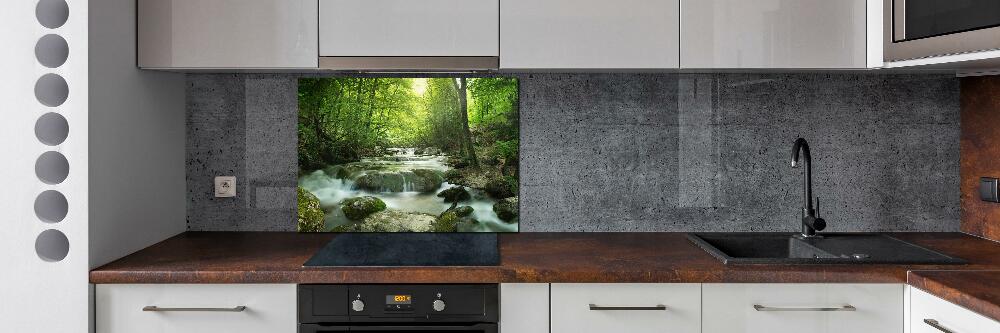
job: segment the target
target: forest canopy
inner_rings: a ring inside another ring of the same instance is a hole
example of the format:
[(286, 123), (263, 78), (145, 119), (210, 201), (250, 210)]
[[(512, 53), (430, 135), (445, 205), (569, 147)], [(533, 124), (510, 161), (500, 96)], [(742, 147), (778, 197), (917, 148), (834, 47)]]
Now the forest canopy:
[[(329, 165), (358, 161), (362, 158), (382, 155), (387, 147), (436, 147), (446, 152), (460, 155), (470, 163), (477, 164), (479, 158), (469, 146), (472, 139), (480, 141), (472, 144), (483, 150), (484, 158), (502, 158), (506, 160), (516, 160), (519, 133), (518, 96), (517, 80), (513, 78), (364, 78), (338, 77), (334, 78), (307, 78), (299, 80), (299, 171), (317, 170)], [(468, 134), (463, 127), (467, 122)]]

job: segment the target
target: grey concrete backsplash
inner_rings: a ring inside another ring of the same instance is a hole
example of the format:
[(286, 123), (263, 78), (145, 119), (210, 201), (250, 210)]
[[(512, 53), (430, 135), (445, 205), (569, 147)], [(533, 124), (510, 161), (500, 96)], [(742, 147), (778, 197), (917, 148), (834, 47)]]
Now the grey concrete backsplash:
[[(828, 231), (957, 231), (959, 227), (959, 83), (953, 76), (838, 73), (793, 74), (521, 74), (521, 231), (797, 231), (802, 199), (802, 170), (790, 168), (791, 143), (799, 136), (808, 139), (812, 149), (815, 194), (820, 197), (820, 213), (829, 223)], [(187, 76), (187, 150), (188, 226), (190, 230), (291, 231), (295, 229), (297, 75), (199, 74)], [(212, 178), (223, 175), (237, 176), (237, 198), (213, 198)]]

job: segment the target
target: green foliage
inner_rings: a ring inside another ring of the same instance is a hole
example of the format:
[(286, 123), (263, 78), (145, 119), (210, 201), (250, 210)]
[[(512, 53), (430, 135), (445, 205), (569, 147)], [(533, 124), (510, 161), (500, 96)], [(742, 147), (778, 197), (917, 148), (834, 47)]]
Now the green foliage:
[[(363, 158), (383, 155), (388, 147), (434, 147), (458, 159), (461, 164), (477, 167), (487, 160), (486, 166), (506, 165), (514, 167), (502, 172), (516, 174), (519, 114), (517, 80), (513, 78), (473, 78), (462, 80), (451, 78), (375, 78), (332, 77), (328, 78), (304, 78), (299, 80), (299, 99), (298, 152), (300, 172), (307, 172), (335, 165), (358, 161)], [(466, 95), (467, 110), (462, 109), (462, 90)], [(467, 82), (467, 87), (461, 87), (460, 82)]]
[(298, 213), (297, 231), (302, 232), (321, 232), (324, 226), (324, 213), (321, 208), (319, 199), (314, 195), (301, 187), (297, 187)]

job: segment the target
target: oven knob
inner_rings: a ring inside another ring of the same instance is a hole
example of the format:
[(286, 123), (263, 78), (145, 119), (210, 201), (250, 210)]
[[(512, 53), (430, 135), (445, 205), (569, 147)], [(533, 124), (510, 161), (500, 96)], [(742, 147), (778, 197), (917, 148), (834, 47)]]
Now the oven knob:
[(352, 301), (351, 306), (354, 311), (359, 312), (364, 310), (365, 305), (363, 301), (359, 299), (355, 299), (357, 300)]
[(438, 312), (442, 311), (444, 310), (446, 306), (444, 301), (439, 299), (438, 300), (434, 300), (432, 305), (434, 310)]

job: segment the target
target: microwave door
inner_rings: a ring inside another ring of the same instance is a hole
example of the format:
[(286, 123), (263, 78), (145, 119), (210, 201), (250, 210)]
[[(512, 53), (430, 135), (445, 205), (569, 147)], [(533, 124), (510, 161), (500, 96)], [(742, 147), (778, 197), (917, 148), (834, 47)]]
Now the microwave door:
[(893, 0), (893, 14), (894, 18), (893, 37), (894, 41), (904, 41), (935, 37), (1000, 26), (1000, 1), (994, 0), (951, 0), (947, 1), (935, 0)]
[(898, 61), (983, 51), (1000, 49), (1000, 0), (884, 0), (884, 48), (886, 61)]

